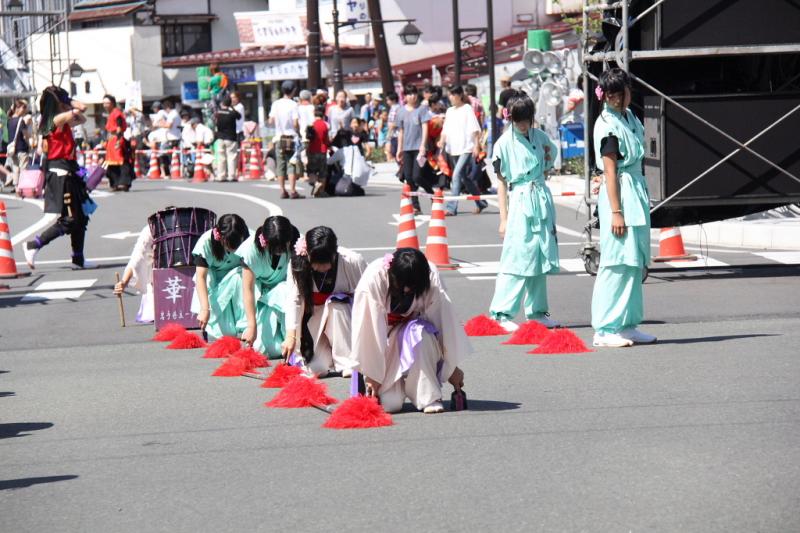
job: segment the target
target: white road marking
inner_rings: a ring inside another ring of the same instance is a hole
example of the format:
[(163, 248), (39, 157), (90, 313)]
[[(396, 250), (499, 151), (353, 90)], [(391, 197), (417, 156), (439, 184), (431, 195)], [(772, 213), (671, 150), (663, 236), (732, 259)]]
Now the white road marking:
[(785, 251), (783, 252), (756, 252), (755, 254), (770, 260), (781, 263), (786, 264), (796, 264), (800, 263), (800, 252)]
[(131, 238), (136, 238), (139, 236), (140, 232), (123, 231), (123, 232), (102, 235), (102, 238), (120, 240)]
[[(697, 255), (697, 260), (693, 261), (673, 261), (662, 263), (675, 268), (697, 268), (714, 267), (729, 266), (729, 264), (718, 260), (701, 255)], [(653, 267), (657, 267), (660, 263), (654, 263)]]
[(85, 292), (85, 290), (92, 286), (98, 279), (80, 279), (78, 280), (50, 281), (41, 283), (35, 287), (34, 291), (23, 296), (21, 302), (38, 302), (63, 299), (79, 299)]
[(496, 280), (496, 276), (467, 276), (467, 279), (471, 281), (494, 281)]
[[(57, 218), (57, 214), (45, 213), (37, 222), (26, 228), (15, 233), (11, 239), (12, 246), (16, 246), (20, 243), (25, 241), (29, 236), (49, 225)], [(44, 203), (42, 200), (29, 198), (21, 199), (13, 195), (4, 194), (0, 194), (0, 198), (4, 199), (29, 203), (43, 209)], [(14, 229), (12, 225), (12, 230)]]
[[(414, 217), (416, 227), (418, 228), (429, 222), (431, 218), (430, 215), (418, 215)], [(393, 214), (394, 222), (387, 223), (392, 226), (399, 226), (400, 222), (400, 214)]]
[[(131, 257), (126, 255), (127, 256), (119, 256), (97, 257), (87, 258), (87, 260), (94, 263), (118, 261), (128, 261)], [(71, 259), (67, 259), (65, 260), (37, 260), (35, 265), (45, 265), (68, 264), (72, 263)], [(19, 266), (26, 265), (25, 261), (18, 261), (15, 263)]]
[(268, 210), (271, 216), (276, 216), (283, 215), (283, 211), (279, 206), (275, 204), (248, 194), (219, 191), (201, 189), (197, 188), (174, 186), (169, 186), (168, 189), (189, 192), (225, 196), (229, 196), (243, 199), (249, 201), (265, 208)]
[(583, 259), (577, 258), (572, 258), (570, 259), (560, 259), (559, 263), (562, 271), (571, 272), (585, 272), (585, 267)]

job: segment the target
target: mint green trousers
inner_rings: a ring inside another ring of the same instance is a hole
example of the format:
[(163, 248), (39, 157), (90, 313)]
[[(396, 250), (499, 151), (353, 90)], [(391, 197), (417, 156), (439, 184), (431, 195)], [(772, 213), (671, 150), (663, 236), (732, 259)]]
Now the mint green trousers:
[(515, 318), (524, 300), (524, 309), (527, 319), (541, 318), (548, 311), (547, 288), (546, 275), (524, 276), (500, 273), (497, 277), (494, 295), (490, 307), (491, 317), (498, 320), (505, 318), (511, 320)]
[(592, 301), (592, 326), (598, 333), (618, 333), (624, 329), (637, 327), (643, 320), (644, 308), (642, 284), (643, 268), (624, 265), (612, 265), (599, 268), (594, 287)]

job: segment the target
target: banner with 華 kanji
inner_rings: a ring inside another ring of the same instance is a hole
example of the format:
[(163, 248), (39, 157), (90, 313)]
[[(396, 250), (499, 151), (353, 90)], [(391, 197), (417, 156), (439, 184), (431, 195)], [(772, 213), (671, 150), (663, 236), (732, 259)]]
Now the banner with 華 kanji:
[(187, 328), (198, 328), (197, 315), (191, 312), (191, 304), (194, 292), (194, 283), (193, 278), (195, 271), (195, 267), (175, 267), (173, 268), (157, 268), (153, 270), (153, 277), (155, 312), (155, 326), (157, 330), (161, 328), (168, 323), (178, 323)]

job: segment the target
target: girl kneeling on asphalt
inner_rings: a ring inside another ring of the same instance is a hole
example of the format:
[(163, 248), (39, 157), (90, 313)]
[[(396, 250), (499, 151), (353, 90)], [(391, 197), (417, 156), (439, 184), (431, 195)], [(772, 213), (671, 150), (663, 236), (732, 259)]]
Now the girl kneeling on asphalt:
[(288, 298), (286, 312), (287, 335), (283, 347), (283, 355), (289, 357), (298, 346), (307, 368), (322, 378), (330, 373), (341, 373), (346, 377), (351, 374), (349, 362), (351, 351), (351, 310), (353, 295), (367, 264), (360, 254), (338, 245), (337, 237), (331, 228), (319, 226), (310, 230), (298, 241), (292, 261), (291, 273), (288, 278)]
[(298, 238), (299, 232), (285, 216), (271, 216), (266, 219), (261, 227), (257, 229), (254, 235), (243, 242), (235, 253), (241, 258), (244, 312), (239, 324), (239, 329), (243, 330), (242, 339), (256, 350), (273, 359), (281, 356), (281, 346), (286, 336), (285, 317), (285, 303), (287, 296), (287, 286), (286, 281), (290, 263), (290, 250)]
[(559, 326), (558, 322), (549, 318), (546, 275), (558, 273), (559, 263), (555, 208), (550, 190), (545, 184), (544, 172), (551, 168), (556, 147), (542, 130), (533, 127), (535, 110), (532, 100), (523, 93), (518, 93), (509, 99), (507, 106), (510, 110), (511, 123), (493, 148), (492, 163), (499, 181), (498, 194), (500, 210), (500, 234), (504, 237), (500, 268), (490, 309), (491, 314), (507, 331), (514, 331), (518, 327), (513, 321), (525, 299), (525, 317), (538, 321), (549, 328)]
[(464, 376), (459, 364), (471, 348), (435, 266), (431, 265), (418, 249), (402, 248), (369, 264), (356, 288), (353, 310), (353, 327), (351, 365), (364, 376), (367, 396), (378, 396), (386, 412), (399, 412), (407, 396), (417, 409), (427, 413), (441, 413), (444, 409), (442, 403), (442, 384), (447, 380), (458, 390), (462, 389)]
[(620, 347), (629, 346), (635, 343), (653, 343), (657, 339), (636, 329), (643, 319), (643, 299), (642, 288), (643, 270), (650, 261), (650, 210), (648, 190), (642, 170), (644, 151), (644, 128), (638, 118), (628, 109), (631, 99), (629, 77), (622, 69), (614, 68), (602, 73), (596, 95), (603, 104), (603, 109), (594, 126), (595, 161), (604, 176), (598, 199), (601, 256), (592, 299), (592, 325), (595, 330), (593, 346)]
[(242, 303), (241, 284), (241, 260), (234, 252), (249, 235), (249, 231), (243, 219), (236, 214), (225, 214), (219, 218), (215, 227), (201, 235), (192, 252), (196, 267), (194, 296), (192, 301), (191, 312), (196, 313), (201, 329), (214, 338), (238, 335), (237, 324), (244, 312)]

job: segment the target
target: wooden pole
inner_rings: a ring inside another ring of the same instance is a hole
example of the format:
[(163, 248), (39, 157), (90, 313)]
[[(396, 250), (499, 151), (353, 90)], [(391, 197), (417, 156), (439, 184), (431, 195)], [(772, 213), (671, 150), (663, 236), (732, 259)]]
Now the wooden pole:
[[(117, 295), (118, 299), (119, 312), (120, 316), (121, 327), (126, 327), (125, 317), (123, 303), (122, 295), (121, 293)], [(119, 272), (115, 273), (116, 281), (118, 284), (120, 281), (120, 277)]]

